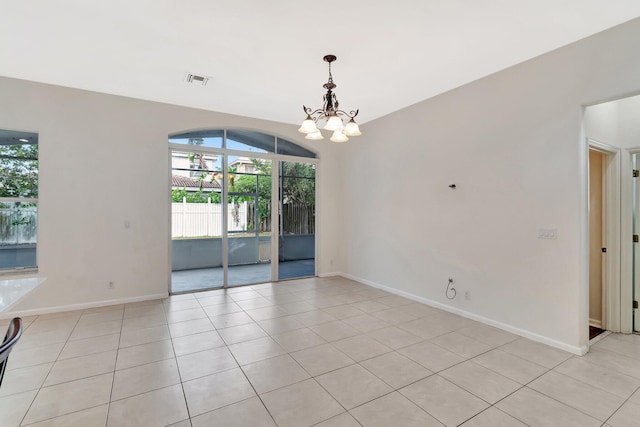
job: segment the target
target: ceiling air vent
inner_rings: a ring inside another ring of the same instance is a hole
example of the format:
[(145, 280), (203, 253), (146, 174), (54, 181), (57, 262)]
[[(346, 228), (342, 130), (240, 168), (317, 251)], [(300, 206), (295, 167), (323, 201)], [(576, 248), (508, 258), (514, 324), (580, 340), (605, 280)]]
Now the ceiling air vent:
[(186, 76), (186, 82), (189, 83), (201, 83), (204, 87), (207, 83), (211, 77), (199, 75), (188, 73)]

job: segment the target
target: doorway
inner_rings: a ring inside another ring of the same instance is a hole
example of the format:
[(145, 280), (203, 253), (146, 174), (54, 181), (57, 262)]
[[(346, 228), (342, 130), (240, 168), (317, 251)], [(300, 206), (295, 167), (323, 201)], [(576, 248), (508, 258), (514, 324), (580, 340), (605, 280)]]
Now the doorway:
[(599, 334), (601, 330), (620, 332), (621, 294), (621, 223), (621, 172), (621, 149), (589, 138), (587, 142), (587, 177), (588, 247), (588, 279), (587, 302), (589, 335), (590, 339)]
[(606, 241), (604, 221), (604, 168), (605, 154), (590, 148), (589, 153), (589, 339), (593, 339), (604, 331), (603, 320), (603, 306), (605, 259), (608, 249), (603, 245)]

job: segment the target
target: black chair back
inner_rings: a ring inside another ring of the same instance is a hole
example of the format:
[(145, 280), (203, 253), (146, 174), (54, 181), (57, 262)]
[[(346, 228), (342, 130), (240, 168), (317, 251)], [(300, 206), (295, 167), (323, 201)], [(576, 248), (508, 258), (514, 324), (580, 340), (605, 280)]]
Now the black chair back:
[(17, 343), (22, 334), (23, 327), (21, 318), (18, 317), (11, 320), (6, 334), (4, 340), (0, 346), (0, 387), (1, 385), (10, 352)]

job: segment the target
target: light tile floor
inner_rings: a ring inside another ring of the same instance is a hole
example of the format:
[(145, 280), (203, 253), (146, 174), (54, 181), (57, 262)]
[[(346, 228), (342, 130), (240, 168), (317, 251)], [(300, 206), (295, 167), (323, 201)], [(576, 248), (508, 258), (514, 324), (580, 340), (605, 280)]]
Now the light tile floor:
[(611, 334), (594, 345), (586, 356), (580, 357), (342, 278), (310, 278), (293, 281), (174, 296), (168, 299), (25, 318), (26, 331), (11, 356), (0, 394), (0, 426), (76, 426), (80, 427), (151, 426), (251, 426), (466, 426), (598, 426), (617, 427), (640, 426), (640, 336)]

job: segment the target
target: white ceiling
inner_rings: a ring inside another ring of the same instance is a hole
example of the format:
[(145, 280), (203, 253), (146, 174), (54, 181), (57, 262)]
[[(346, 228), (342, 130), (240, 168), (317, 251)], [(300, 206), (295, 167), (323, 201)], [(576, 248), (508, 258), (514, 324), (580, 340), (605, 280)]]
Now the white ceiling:
[[(341, 109), (360, 109), (359, 122), (366, 122), (639, 16), (640, 0), (411, 0), (389, 1), (354, 0), (314, 2), (287, 0), (0, 0), (0, 75), (296, 124), (303, 120), (302, 104), (315, 108), (320, 107), (328, 70), (321, 57), (333, 53), (339, 58), (332, 67)], [(214, 77), (206, 86), (184, 83), (186, 72)]]

